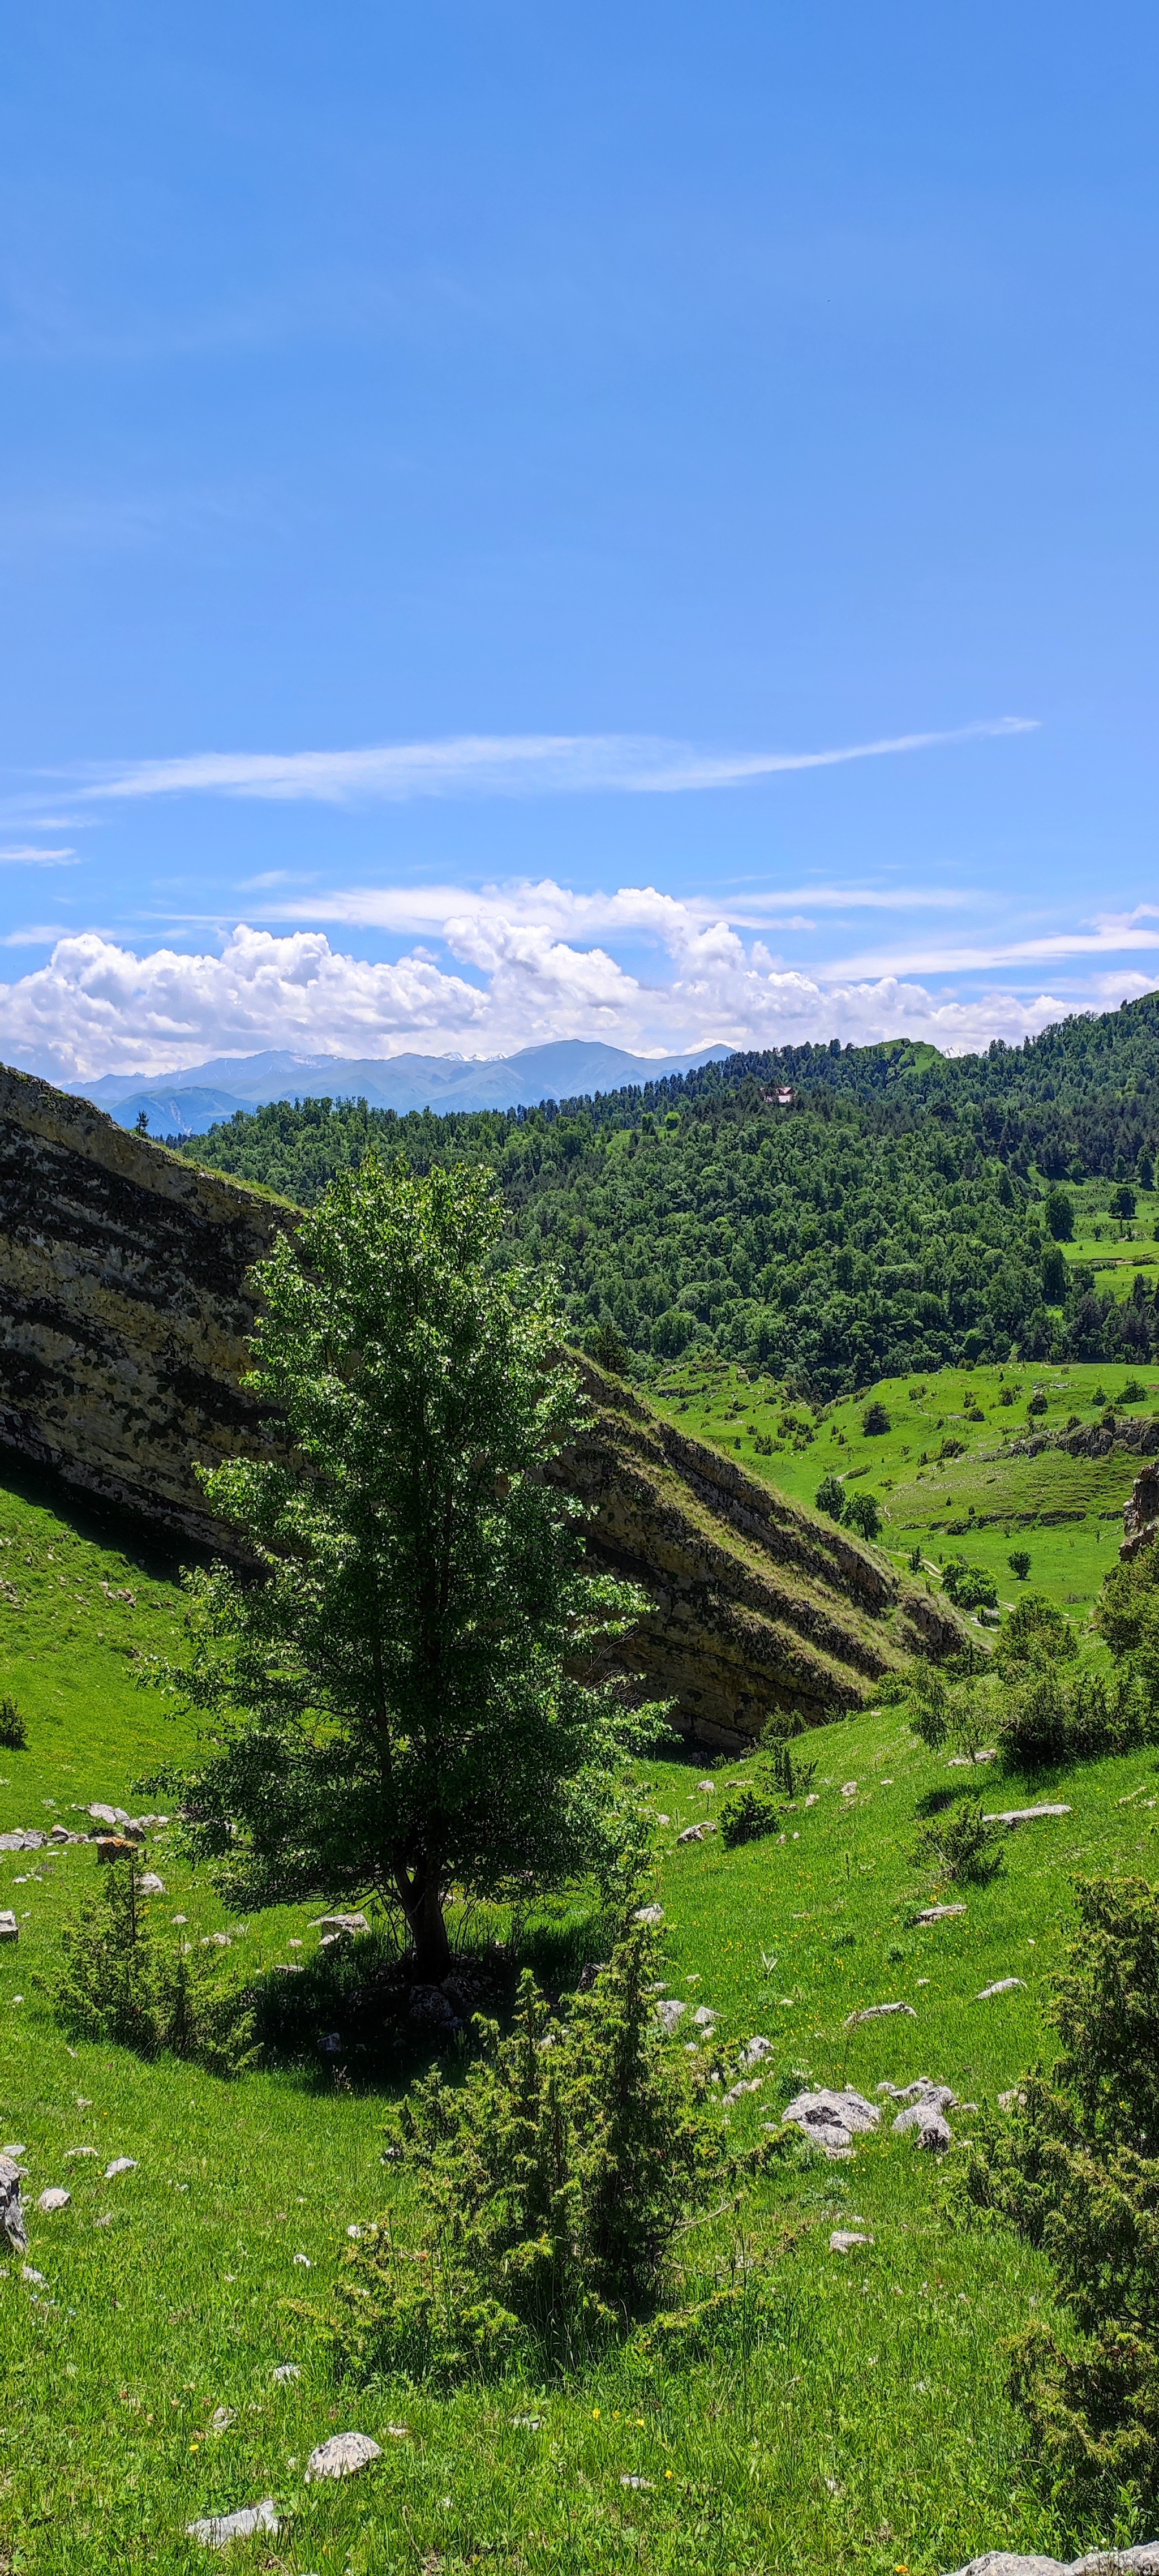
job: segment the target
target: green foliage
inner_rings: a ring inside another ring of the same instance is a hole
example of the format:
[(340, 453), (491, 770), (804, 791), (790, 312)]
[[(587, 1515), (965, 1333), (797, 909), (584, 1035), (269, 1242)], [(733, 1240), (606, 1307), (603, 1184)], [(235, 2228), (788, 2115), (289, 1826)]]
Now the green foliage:
[(1040, 1417), (1048, 1411), (1048, 1399), (1044, 1392), (1039, 1390), (1032, 1393), (1027, 1405), (1027, 1412), (1030, 1417)]
[(871, 1493), (860, 1491), (848, 1498), (844, 1517), (846, 1525), (868, 1541), (876, 1540), (881, 1530), (881, 1513), (877, 1500)]
[(1016, 1762), (1028, 1766), (1116, 1754), (1159, 1741), (1159, 1708), (1140, 1677), (1128, 1666), (1113, 1676), (1081, 1669), (1071, 1679), (1057, 1662), (1045, 1661), (1031, 1665), (1002, 1708), (999, 1724), (1001, 1740)]
[(475, 2022), (482, 2049), (459, 2083), (435, 2070), (413, 2088), (398, 2117), (394, 2152), (414, 2180), (422, 2211), (418, 2242), (401, 2248), (388, 2221), (372, 2228), (344, 2259), (339, 2350), (346, 2368), (359, 2377), (392, 2369), (445, 2380), (521, 2366), (571, 2367), (655, 2305), (667, 2278), (676, 2231), (723, 2190), (735, 2190), (741, 2170), (706, 2102), (706, 2087), (659, 2031), (651, 1988), (656, 1953), (647, 1926), (634, 1926), (621, 1940), (590, 1994), (576, 1997), (568, 2021), (555, 2020), (529, 1971), (521, 1979), (513, 2029), (502, 2041), (495, 2023)]
[(1159, 1896), (1144, 1881), (1103, 1877), (1080, 1881), (1075, 1891), (1080, 1925), (1053, 1985), (1045, 2016), (1062, 2043), (1051, 2075), (1031, 2074), (1019, 2089), (1019, 2108), (1010, 2120), (981, 2116), (960, 2185), (965, 2206), (1004, 2221), (1050, 2257), (1073, 2330), (1063, 2342), (1047, 2325), (1035, 2324), (1011, 2348), (1011, 2392), (1026, 2415), (1034, 2443), (1056, 2492), (1081, 2509), (1095, 2501), (1153, 2512), (1159, 2497)]
[(1021, 1680), (1030, 1669), (1067, 1660), (1076, 1655), (1078, 1650), (1073, 1628), (1064, 1613), (1039, 1593), (1029, 1592), (1019, 1598), (1005, 1620), (994, 1650), (994, 1670), (1009, 1680)]
[(1115, 1565), (1106, 1579), (1092, 1619), (1116, 1659), (1128, 1659), (1152, 1699), (1159, 1703), (1159, 1548), (1152, 1542), (1128, 1562)]
[(863, 1431), (868, 1436), (878, 1436), (887, 1434), (891, 1428), (891, 1418), (885, 1405), (879, 1400), (875, 1400), (865, 1410), (862, 1420)]
[[(952, 1061), (910, 1050), (801, 1048), (748, 1056), (617, 1094), (510, 1112), (394, 1115), (356, 1103), (274, 1103), (185, 1144), (188, 1155), (313, 1204), (336, 1173), (356, 1168), (371, 1147), (404, 1151), (417, 1172), (458, 1163), (493, 1166), (507, 1202), (511, 1240), (533, 1261), (558, 1267), (567, 1329), (577, 1341), (607, 1323), (639, 1363), (672, 1359), (695, 1347), (788, 1377), (824, 1397), (870, 1385), (875, 1378), (987, 1358), (1149, 1356), (1159, 1329), (1155, 1297), (1121, 1310), (1078, 1265), (1063, 1271), (1059, 1312), (1044, 1303), (1038, 1188), (1072, 1171), (1108, 1172), (1159, 1139), (1155, 1075), (1159, 1054), (1159, 1016), (1152, 996), (1123, 1013), (1066, 1022), (1022, 1048)], [(798, 1096), (792, 1116), (770, 1109), (768, 1094), (784, 1081)]]
[(1048, 1193), (1045, 1205), (1046, 1222), (1050, 1234), (1056, 1243), (1073, 1240), (1075, 1211), (1073, 1201), (1065, 1191), (1055, 1186)]
[(1029, 1551), (1019, 1549), (1010, 1552), (1007, 1561), (1010, 1570), (1021, 1583), (1027, 1579), (1031, 1570), (1032, 1559)]
[(240, 2074), (256, 2062), (255, 2023), (250, 2001), (224, 1971), (218, 1950), (203, 1951), (183, 1938), (180, 1932), (160, 1931), (138, 1889), (136, 1863), (131, 1859), (107, 1865), (102, 1890), (61, 1927), (59, 1961), (51, 1989), (57, 2018), (75, 2038), (117, 2043), (151, 2059), (165, 2052), (191, 2060), (222, 2077)]
[(943, 1810), (927, 1822), (919, 1834), (914, 1847), (914, 1858), (922, 1868), (932, 1866), (939, 1878), (984, 1882), (993, 1877), (1001, 1866), (999, 1840), (1003, 1829), (985, 1821), (979, 1800), (974, 1799)]
[(993, 1576), (984, 1570), (970, 1565), (964, 1558), (949, 1558), (942, 1568), (943, 1589), (954, 1605), (967, 1612), (981, 1608), (995, 1608), (997, 1604), (997, 1587)]
[(937, 1750), (947, 1739), (950, 1728), (950, 1696), (946, 1681), (940, 1670), (933, 1664), (918, 1665), (912, 1687), (910, 1699), (910, 1722), (914, 1731), (930, 1750)]
[(1121, 1221), (1128, 1221), (1136, 1214), (1136, 1191), (1127, 1183), (1122, 1183), (1112, 1193), (1110, 1205), (1112, 1214)]
[(844, 1516), (846, 1501), (845, 1489), (839, 1476), (830, 1470), (822, 1479), (815, 1494), (815, 1507), (840, 1523)]
[(1053, 1244), (1044, 1251), (1041, 1268), (1042, 1294), (1047, 1303), (1053, 1305), (1061, 1304), (1066, 1296), (1069, 1277), (1068, 1265), (1058, 1244)]
[(584, 1417), (574, 1375), (560, 1360), (551, 1282), (494, 1264), (503, 1216), (488, 1175), (462, 1168), (423, 1180), (369, 1158), (358, 1175), (342, 1175), (292, 1241), (284, 1237), (256, 1274), (262, 1302), (251, 1386), (284, 1422), (289, 1449), (274, 1458), (235, 1458), (201, 1480), (213, 1507), (245, 1533), (261, 1568), (259, 1579), (220, 1566), (188, 1577), (191, 1660), (158, 1678), (212, 1720), (212, 1747), (181, 1790), (194, 1849), (218, 1862), (223, 1883), (251, 1903), (307, 1894), (360, 1896), (372, 1888), (404, 1915), (423, 1976), (440, 1979), (451, 1967), (443, 1904), (453, 1883), (477, 1896), (552, 1886), (593, 1869), (611, 1880), (625, 1846), (641, 1842), (623, 1769), (625, 1747), (651, 1739), (658, 1710), (632, 1718), (611, 1686), (586, 1687), (569, 1668), (630, 1626), (641, 1596), (585, 1568), (580, 1508), (542, 1473)]
[(784, 1794), (776, 1782), (771, 1767), (766, 1771), (762, 1765), (761, 1771), (748, 1782), (735, 1784), (726, 1791), (718, 1812), (719, 1829), (724, 1846), (731, 1848), (768, 1836), (779, 1830), (783, 1822)]
[(0, 1698), (0, 1746), (5, 1750), (13, 1751), (26, 1750), (28, 1741), (26, 1722), (14, 1697), (9, 1693)]
[(786, 1798), (795, 1799), (807, 1795), (813, 1786), (819, 1766), (818, 1760), (803, 1760), (793, 1752), (793, 1745), (803, 1732), (802, 1722), (795, 1712), (780, 1710), (770, 1713), (762, 1730), (758, 1769), (767, 1770), (769, 1776)]

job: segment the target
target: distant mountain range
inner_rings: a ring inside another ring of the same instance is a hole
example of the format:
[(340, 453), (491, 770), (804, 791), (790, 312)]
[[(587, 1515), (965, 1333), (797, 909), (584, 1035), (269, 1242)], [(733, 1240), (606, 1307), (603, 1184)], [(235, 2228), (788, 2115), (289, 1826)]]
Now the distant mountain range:
[(107, 1076), (92, 1084), (74, 1083), (68, 1089), (109, 1112), (121, 1125), (134, 1126), (143, 1110), (155, 1136), (202, 1134), (219, 1121), (274, 1100), (311, 1097), (364, 1098), (372, 1106), (397, 1110), (504, 1109), (609, 1092), (724, 1059), (733, 1051), (722, 1044), (662, 1059), (640, 1057), (599, 1041), (570, 1040), (526, 1048), (507, 1058), (479, 1060), (408, 1053), (389, 1058), (351, 1059), (270, 1050), (248, 1056), (222, 1057), (160, 1077)]

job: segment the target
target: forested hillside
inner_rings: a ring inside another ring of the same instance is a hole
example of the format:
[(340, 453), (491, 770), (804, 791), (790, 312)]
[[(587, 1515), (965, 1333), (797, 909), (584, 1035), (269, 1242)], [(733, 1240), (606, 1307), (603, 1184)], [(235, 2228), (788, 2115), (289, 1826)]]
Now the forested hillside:
[(358, 1104), (280, 1103), (232, 1120), (183, 1148), (191, 1156), (310, 1204), (337, 1168), (360, 1161), (368, 1147), (404, 1152), (418, 1169), (461, 1158), (491, 1163), (505, 1192), (514, 1237), (527, 1256), (556, 1263), (576, 1333), (601, 1347), (663, 1362), (701, 1344), (825, 1398), (889, 1375), (976, 1359), (1149, 1357), (1159, 1336), (1153, 1269), (1141, 1263), (1125, 1303), (1101, 1295), (1093, 1268), (1059, 1255), (1059, 1182), (1080, 1190), (1088, 1220), (1119, 1191), (1150, 1193), (1159, 1141), (1159, 995), (1107, 1015), (1067, 1021), (1017, 1050), (995, 1044), (985, 1056), (946, 1060), (927, 1047), (805, 1048), (734, 1058), (639, 1090), (512, 1113), (398, 1116)]

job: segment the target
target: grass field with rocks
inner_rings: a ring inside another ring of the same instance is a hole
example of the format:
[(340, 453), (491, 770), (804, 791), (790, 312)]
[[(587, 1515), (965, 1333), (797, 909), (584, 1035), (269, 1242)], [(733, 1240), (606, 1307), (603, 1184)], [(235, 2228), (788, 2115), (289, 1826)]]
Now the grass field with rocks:
[[(0, 2561), (13, 2576), (204, 2568), (219, 2561), (184, 2533), (187, 2523), (272, 2498), (280, 2528), (235, 2544), (225, 2564), (302, 2576), (458, 2576), (459, 2570), (666, 2571), (866, 2570), (868, 2576), (932, 2576), (987, 2546), (1057, 2549), (1138, 2533), (1063, 2529), (1029, 2477), (1017, 2419), (1004, 2394), (1003, 2339), (1051, 2302), (1049, 2270), (1013, 2238), (957, 2228), (947, 2207), (949, 2168), (882, 2123), (846, 2163), (791, 2149), (743, 2203), (691, 2231), (680, 2250), (688, 2296), (751, 2283), (725, 2341), (676, 2365), (630, 2343), (615, 2360), (561, 2385), (487, 2384), (444, 2397), (394, 2380), (360, 2390), (333, 2377), (325, 2327), (349, 2230), (388, 2208), (405, 2238), (406, 2194), (382, 2156), (386, 2111), (424, 2054), (384, 2068), (340, 2028), (353, 1951), (322, 1954), (318, 1907), (231, 1918), (161, 1829), (145, 1855), (165, 1886), (149, 1903), (177, 1940), (228, 1936), (231, 1962), (259, 1992), (287, 1966), (305, 1966), (297, 2046), (235, 2082), (70, 2039), (53, 2016), (50, 1988), (62, 1921), (102, 1878), (91, 1843), (0, 1854), (0, 1902), (20, 1917), (19, 1944), (0, 1947), (0, 2130), (28, 2172), (29, 2255), (0, 2267)], [(915, 1740), (902, 1708), (886, 1708), (811, 1737), (818, 1775), (777, 1838), (738, 1849), (677, 1839), (691, 1821), (710, 1820), (744, 1763), (698, 1764), (676, 1750), (646, 1766), (654, 1823), (660, 1983), (685, 2009), (670, 2045), (682, 2047), (703, 2004), (714, 2018), (699, 2041), (728, 2084), (735, 2050), (759, 2033), (772, 2043), (752, 2091), (720, 2109), (740, 2140), (759, 2137), (803, 2084), (947, 2082), (965, 2105), (992, 2100), (1042, 2048), (1041, 1993), (1066, 1937), (1075, 1873), (1114, 1867), (1156, 1876), (1159, 1767), (1154, 1751), (1033, 1776), (952, 1767)], [(33, 1485), (0, 1486), (0, 1683), (27, 1719), (28, 1750), (0, 1753), (0, 1827), (88, 1830), (87, 1805), (157, 1806), (135, 1786), (190, 1742), (158, 1696), (137, 1686), (139, 1658), (177, 1643), (181, 1617), (172, 1564)], [(1006, 1834), (1002, 1869), (951, 1922), (914, 1927), (933, 1889), (910, 1855), (923, 1814), (982, 1784), (994, 1809), (1053, 1799), (1070, 1812)], [(902, 1427), (876, 1447), (856, 1436), (858, 1406), (833, 1408), (812, 1445), (759, 1463), (793, 1491), (808, 1494), (842, 1427), (853, 1459), (895, 1478), (976, 1393), (990, 1429), (998, 1373), (975, 1370), (912, 1405), (893, 1389)], [(609, 1937), (580, 1894), (543, 1911), (525, 1936), (555, 1992)], [(313, 2447), (347, 2429), (372, 2435), (382, 2457), (342, 2485), (305, 2482)], [(514, 1982), (499, 1917), (464, 1921), (460, 1936), (503, 2009)], [(846, 2028), (852, 2012), (888, 2000), (910, 2011)], [(837, 2228), (872, 2239), (843, 2256), (829, 2249)], [(1074, 1370), (1050, 1404), (1081, 1411)], [(42, 2216), (38, 2195), (60, 2185), (70, 2205)], [(720, 1386), (701, 1418), (721, 1438)], [(970, 2110), (950, 2110), (957, 2137), (969, 2135)]]

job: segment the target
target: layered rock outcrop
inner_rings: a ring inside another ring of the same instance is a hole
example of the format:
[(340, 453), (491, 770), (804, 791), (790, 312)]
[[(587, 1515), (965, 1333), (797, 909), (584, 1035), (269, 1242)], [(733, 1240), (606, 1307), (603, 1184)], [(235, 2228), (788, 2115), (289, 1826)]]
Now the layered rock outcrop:
[(1159, 1532), (1159, 1464), (1152, 1464), (1143, 1468), (1136, 1480), (1124, 1510), (1124, 1539), (1120, 1549), (1121, 1560), (1129, 1562), (1145, 1548), (1153, 1545)]
[[(207, 1512), (193, 1468), (243, 1449), (259, 1452), (270, 1438), (241, 1382), (256, 1307), (246, 1274), (295, 1216), (293, 1208), (196, 1167), (40, 1081), (0, 1069), (0, 1440), (79, 1486), (204, 1545), (233, 1543)], [(702, 1740), (729, 1744), (752, 1737), (772, 1707), (793, 1708), (809, 1721), (867, 1703), (885, 1675), (915, 1653), (945, 1655), (965, 1633), (949, 1603), (897, 1575), (882, 1555), (663, 1422), (631, 1390), (587, 1367), (593, 1423), (556, 1472), (593, 1507), (587, 1542), (595, 1556), (638, 1580), (654, 1604), (621, 1655), (654, 1695), (672, 1699), (676, 1724)]]

